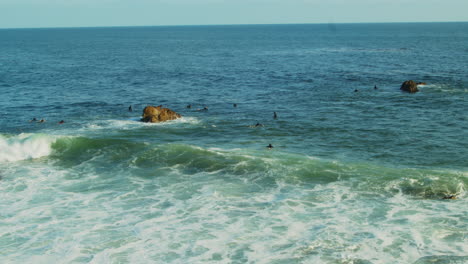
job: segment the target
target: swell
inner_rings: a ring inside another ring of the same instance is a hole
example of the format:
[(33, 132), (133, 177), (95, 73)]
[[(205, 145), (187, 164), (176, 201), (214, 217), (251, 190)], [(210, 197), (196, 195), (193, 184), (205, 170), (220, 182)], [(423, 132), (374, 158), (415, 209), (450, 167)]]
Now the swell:
[(419, 199), (440, 199), (452, 195), (458, 198), (464, 197), (468, 183), (468, 177), (466, 171), (446, 170), (439, 170), (419, 168), (391, 168), (374, 163), (366, 162), (361, 163), (329, 160), (320, 159), (301, 154), (288, 153), (275, 150), (232, 149), (206, 148), (185, 144), (152, 144), (144, 142), (134, 142), (123, 139), (72, 137), (58, 138), (52, 145), (52, 151), (50, 158), (56, 165), (71, 168), (78, 166), (85, 166), (95, 168), (106, 168), (103, 173), (113, 174), (117, 171), (136, 177), (158, 177), (167, 175), (171, 172), (177, 175), (189, 176), (197, 174), (205, 174), (210, 177), (225, 178), (276, 186), (282, 182), (290, 184), (297, 184), (312, 188), (318, 184), (326, 184), (336, 182), (344, 182), (363, 194), (371, 192), (375, 194), (391, 196), (400, 193)]
[(44, 157), (55, 166), (63, 167), (72, 170), (80, 167), (95, 170), (101, 174), (111, 176), (123, 171), (128, 175), (138, 177), (158, 177), (166, 175), (170, 172), (186, 176), (203, 173), (213, 177), (247, 181), (267, 186), (277, 186), (282, 183), (297, 184), (312, 188), (319, 184), (326, 184), (336, 182), (344, 182), (362, 194), (369, 193), (390, 196), (400, 193), (419, 199), (440, 199), (449, 197), (464, 198), (468, 182), (467, 171), (425, 169), (421, 168), (392, 168), (369, 162), (348, 162), (319, 159), (304, 155), (271, 150), (205, 148), (186, 144), (152, 144), (145, 142), (136, 142), (119, 138), (96, 138), (55, 136), (43, 134), (21, 134), (17, 135), (0, 135), (0, 163), (13, 162)]

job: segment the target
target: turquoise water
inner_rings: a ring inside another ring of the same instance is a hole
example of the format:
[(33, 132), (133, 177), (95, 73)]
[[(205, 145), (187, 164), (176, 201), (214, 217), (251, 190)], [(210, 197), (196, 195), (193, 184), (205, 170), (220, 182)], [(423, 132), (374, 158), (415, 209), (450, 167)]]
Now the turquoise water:
[[(468, 209), (466, 199), (468, 156), (468, 78), (468, 23), (429, 23), (421, 24), (291, 25), (0, 30), (0, 231), (0, 263), (402, 263), (468, 263)], [(144, 107), (149, 104), (168, 107), (182, 114), (183, 118), (161, 124), (147, 124), (138, 121)], [(401, 93), (398, 86), (407, 79), (426, 82), (416, 94)], [(30, 122), (31, 118), (46, 119), (44, 123)], [(206, 105), (209, 111), (196, 111)], [(458, 199), (442, 199), (452, 195)]]

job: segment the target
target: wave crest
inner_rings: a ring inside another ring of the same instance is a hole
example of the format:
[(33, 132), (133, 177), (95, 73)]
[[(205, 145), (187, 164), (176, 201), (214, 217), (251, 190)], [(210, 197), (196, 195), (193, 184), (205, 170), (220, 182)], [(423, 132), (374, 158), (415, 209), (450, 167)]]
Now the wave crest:
[(23, 133), (21, 134), (12, 136), (0, 135), (0, 162), (12, 162), (30, 159), (34, 159), (50, 155), (52, 151), (52, 144), (56, 141), (57, 137), (43, 134), (27, 134)]

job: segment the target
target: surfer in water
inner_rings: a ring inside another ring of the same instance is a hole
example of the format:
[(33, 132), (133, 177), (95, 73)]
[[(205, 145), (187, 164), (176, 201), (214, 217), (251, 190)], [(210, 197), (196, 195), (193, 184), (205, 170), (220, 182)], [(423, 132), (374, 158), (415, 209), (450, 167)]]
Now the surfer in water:
[(264, 125), (258, 122), (254, 125), (249, 125), (248, 127), (254, 128), (257, 127), (263, 127)]
[(129, 112), (132, 112), (133, 110), (131, 104), (128, 109)]
[(269, 149), (272, 149), (273, 148), (272, 144), (270, 144), (266, 147)]

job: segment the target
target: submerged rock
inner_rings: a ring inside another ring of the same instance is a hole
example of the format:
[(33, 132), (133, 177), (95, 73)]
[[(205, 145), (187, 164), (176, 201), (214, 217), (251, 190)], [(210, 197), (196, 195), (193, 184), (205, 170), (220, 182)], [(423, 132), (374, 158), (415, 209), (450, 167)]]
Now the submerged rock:
[(443, 255), (439, 256), (428, 256), (421, 258), (412, 264), (464, 264), (468, 263), (468, 257), (466, 256), (448, 256)]
[(402, 90), (411, 93), (415, 93), (419, 91), (417, 87), (417, 83), (412, 80), (408, 80), (408, 81), (403, 82), (400, 88), (400, 90)]
[(181, 115), (172, 110), (168, 109), (169, 108), (164, 108), (163, 109), (161, 105), (156, 107), (154, 106), (149, 106), (145, 107), (143, 111), (143, 115), (141, 121), (154, 123), (167, 121), (169, 120), (173, 120), (181, 117)]
[(452, 200), (456, 200), (457, 198), (457, 196), (455, 195), (446, 195), (441, 199), (450, 200), (448, 199)]

